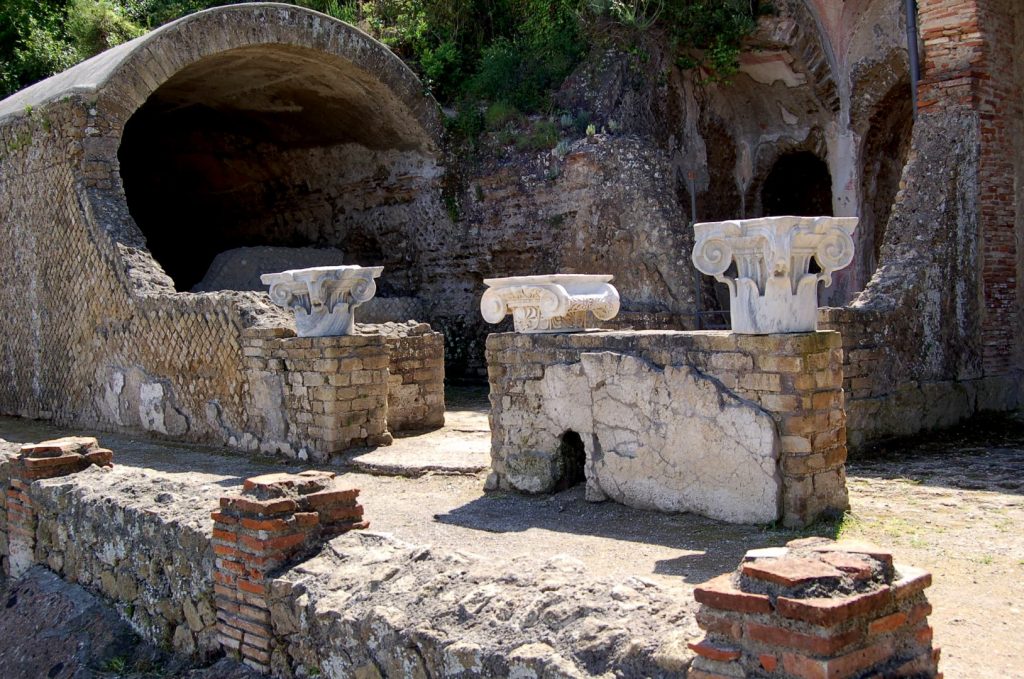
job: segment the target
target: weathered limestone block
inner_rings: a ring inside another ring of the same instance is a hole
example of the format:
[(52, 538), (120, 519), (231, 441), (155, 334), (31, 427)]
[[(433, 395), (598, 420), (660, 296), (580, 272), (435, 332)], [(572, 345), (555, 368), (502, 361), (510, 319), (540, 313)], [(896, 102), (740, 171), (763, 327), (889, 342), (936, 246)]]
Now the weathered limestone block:
[[(809, 332), (817, 330), (817, 291), (819, 281), (831, 286), (831, 273), (847, 266), (853, 261), (854, 243), (851, 236), (857, 224), (857, 218), (809, 217), (769, 217), (756, 219), (694, 224), (696, 240), (691, 258), (697, 269), (727, 285), (730, 292), (730, 309), (733, 332), (745, 334), (764, 334)], [(809, 273), (812, 258), (817, 262), (821, 273)], [(736, 275), (729, 275), (730, 269), (735, 265)]]
[(739, 523), (767, 523), (778, 518), (781, 498), (781, 481), (777, 468), (779, 440), (772, 417), (750, 401), (743, 401), (717, 383), (688, 366), (666, 366), (662, 371), (639, 359), (612, 353), (581, 354), (581, 361), (592, 399), (594, 446), (600, 441), (600, 454), (591, 456), (591, 473), (588, 477), (588, 493), (595, 495), (600, 492), (617, 501), (632, 506), (668, 511), (690, 511), (714, 518)]
[(433, 547), (403, 543), (385, 534), (353, 531), (335, 539), (315, 557), (280, 574), (269, 583), (268, 601), (272, 631), (287, 645), (272, 655), (272, 672), (277, 676), (310, 676), (312, 666), (324, 677), (446, 677), (462, 679), (493, 677), (685, 677), (692, 655), (685, 645), (697, 632), (692, 612), (696, 606), (684, 585), (661, 584), (647, 578), (599, 578), (581, 562), (563, 555), (544, 561), (523, 558), (494, 560)]
[(498, 323), (510, 312), (513, 316), (515, 331), (523, 333), (566, 332), (583, 330), (594, 326), (592, 319), (610, 320), (618, 313), (620, 302), (618, 291), (608, 283), (614, 278), (610, 275), (557, 274), (551, 275), (513, 277), (483, 280), (489, 289), (483, 295), (480, 306), (484, 319), (490, 323)]
[(270, 286), (269, 294), (274, 303), (294, 311), (298, 337), (319, 337), (355, 334), (354, 309), (372, 298), (377, 290), (373, 279), (380, 276), (384, 267), (337, 266), (290, 270), (284, 272), (263, 274), (260, 281)]
[[(611, 499), (631, 506), (664, 511), (690, 511), (736, 523), (765, 523), (778, 519), (782, 484), (777, 469), (779, 443), (773, 419), (755, 404), (740, 399), (689, 366), (669, 366), (660, 370), (643, 360), (616, 352), (582, 353), (578, 364), (550, 366), (541, 380), (526, 384), (527, 394), (538, 396), (539, 410), (522, 418), (519, 433), (524, 446), (510, 451), (504, 462), (508, 481), (517, 490), (536, 493), (553, 490), (563, 473), (560, 449), (544, 444), (570, 430), (581, 435), (586, 455), (586, 493), (589, 500)], [(531, 437), (531, 423), (537, 428)]]

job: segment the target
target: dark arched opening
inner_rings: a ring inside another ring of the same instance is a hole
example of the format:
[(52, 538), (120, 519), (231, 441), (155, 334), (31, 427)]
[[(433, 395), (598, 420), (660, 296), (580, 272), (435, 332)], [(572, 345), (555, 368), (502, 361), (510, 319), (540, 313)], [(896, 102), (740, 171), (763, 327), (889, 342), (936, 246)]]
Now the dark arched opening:
[(913, 129), (913, 115), (909, 82), (900, 82), (880, 101), (870, 121), (862, 151), (863, 165), (861, 193), (863, 204), (857, 231), (858, 278), (864, 285), (877, 267), (887, 224), (899, 187), (902, 172), (908, 157)]
[(764, 216), (833, 216), (833, 202), (831, 176), (827, 164), (812, 152), (800, 151), (781, 156), (776, 162), (764, 182), (761, 193), (762, 208)]
[[(433, 159), (423, 152), (425, 134), (394, 94), (382, 83), (343, 59), (304, 48), (280, 44), (239, 48), (210, 56), (176, 73), (158, 88), (126, 123), (118, 154), (128, 207), (152, 253), (180, 290), (191, 290), (204, 279), (216, 255), (242, 252), (236, 248), (262, 247), (249, 281), (257, 281), (260, 272), (320, 264), (386, 265), (389, 275), (380, 281), (380, 295), (408, 295), (413, 287), (410, 269), (414, 247), (400, 230), (412, 221), (409, 215), (423, 188), (434, 180)], [(229, 279), (203, 289), (254, 289)], [(320, 256), (294, 252), (298, 248), (319, 248)]]
[(559, 455), (560, 475), (555, 488), (556, 492), (565, 490), (585, 481), (585, 470), (586, 456), (585, 447), (581, 437), (577, 432), (569, 430), (562, 435), (559, 448)]

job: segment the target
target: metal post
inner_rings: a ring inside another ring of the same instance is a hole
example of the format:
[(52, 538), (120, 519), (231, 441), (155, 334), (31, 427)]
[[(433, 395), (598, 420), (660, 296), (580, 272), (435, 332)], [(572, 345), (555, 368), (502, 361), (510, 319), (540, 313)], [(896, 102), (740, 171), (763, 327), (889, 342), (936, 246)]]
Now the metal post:
[[(702, 296), (700, 284), (700, 273), (693, 267), (695, 298), (695, 316), (696, 326), (698, 330), (703, 329), (703, 323)], [(691, 229), (697, 220), (695, 188), (695, 172), (691, 170), (687, 172), (687, 177), (690, 197), (691, 209)]]
[(913, 117), (916, 121), (918, 102), (918, 85), (920, 78), (919, 49), (916, 0), (905, 0), (908, 52), (910, 65), (912, 108)]

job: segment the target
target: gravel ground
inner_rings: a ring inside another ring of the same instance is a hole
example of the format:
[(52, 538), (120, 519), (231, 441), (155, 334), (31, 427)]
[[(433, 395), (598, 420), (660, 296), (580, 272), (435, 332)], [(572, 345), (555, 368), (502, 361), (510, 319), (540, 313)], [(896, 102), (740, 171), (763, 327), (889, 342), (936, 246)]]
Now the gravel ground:
[[(1024, 678), (1024, 531), (1024, 419), (985, 419), (935, 437), (891, 444), (847, 465), (852, 512), (840, 522), (820, 524), (799, 533), (770, 526), (735, 526), (691, 515), (668, 515), (626, 508), (612, 503), (593, 504), (583, 501), (581, 486), (550, 496), (532, 497), (482, 493), (484, 472), (458, 474), (430, 470), (449, 444), (454, 454), (466, 450), (468, 437), (477, 448), (482, 428), (486, 429), (486, 395), (483, 391), (463, 390), (451, 394), (449, 425), (421, 440), (430, 461), (419, 476), (368, 474), (345, 465), (345, 459), (331, 469), (362, 491), (361, 500), (374, 530), (388, 532), (405, 541), (496, 558), (541, 559), (564, 553), (584, 561), (595, 575), (622, 577), (640, 575), (693, 587), (736, 566), (746, 549), (781, 544), (796, 537), (813, 534), (867, 539), (894, 550), (898, 562), (930, 569), (936, 582), (929, 591), (936, 642), (944, 651), (940, 668), (950, 678)], [(124, 435), (55, 429), (37, 422), (0, 417), (0, 438), (10, 441), (33, 441), (74, 433), (98, 436), (103, 444), (115, 451), (115, 464), (146, 467), (198, 485), (216, 482), (228, 489), (246, 477), (265, 472), (308, 468), (248, 458), (217, 449), (148, 440)], [(414, 467), (418, 436), (400, 439), (404, 469)]]

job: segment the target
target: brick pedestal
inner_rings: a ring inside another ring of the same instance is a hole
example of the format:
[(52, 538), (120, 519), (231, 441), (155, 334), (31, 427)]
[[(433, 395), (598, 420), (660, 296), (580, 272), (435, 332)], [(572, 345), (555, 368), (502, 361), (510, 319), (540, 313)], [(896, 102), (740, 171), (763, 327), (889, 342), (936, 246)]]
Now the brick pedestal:
[(267, 588), (271, 573), (317, 549), (327, 540), (349, 530), (366, 528), (369, 524), (362, 519), (363, 509), (356, 501), (360, 490), (337, 486), (333, 473), (311, 471), (298, 474), (271, 474), (247, 479), (242, 494), (220, 498), (220, 511), (213, 512), (214, 525), (213, 540), (216, 569), (214, 575), (219, 639), (228, 651), (238, 654), (245, 663), (261, 671), (268, 671), (275, 642), (271, 629), (267, 598)]
[(870, 545), (811, 538), (791, 542), (788, 547), (750, 550), (736, 572), (721, 576), (695, 589), (695, 597), (701, 605), (697, 620), (707, 637), (689, 645), (698, 655), (688, 676), (692, 679), (720, 679), (757, 676), (784, 679), (845, 679), (849, 677), (906, 678), (942, 677), (937, 670), (939, 650), (932, 647), (932, 629), (926, 620), (932, 609), (923, 592), (932, 582), (929, 572), (893, 564), (890, 552)]
[(81, 471), (93, 465), (108, 467), (112, 465), (113, 453), (109, 450), (101, 448), (94, 437), (67, 437), (23, 446), (20, 454), (12, 466), (9, 487), (5, 489), (7, 513), (6, 525), (8, 549), (7, 574), (13, 578), (19, 577), (35, 563), (36, 530), (37, 518), (29, 492), (29, 486), (33, 480), (61, 477)]
[(255, 414), (255, 430), (235, 443), (243, 447), (273, 452), (280, 451), (292, 457), (326, 459), (331, 453), (362, 445), (388, 445), (393, 440), (387, 424), (389, 354), (383, 337), (375, 335), (301, 338), (285, 336), (291, 332), (280, 328), (246, 330), (243, 334), (243, 351), (255, 407), (265, 412)]

